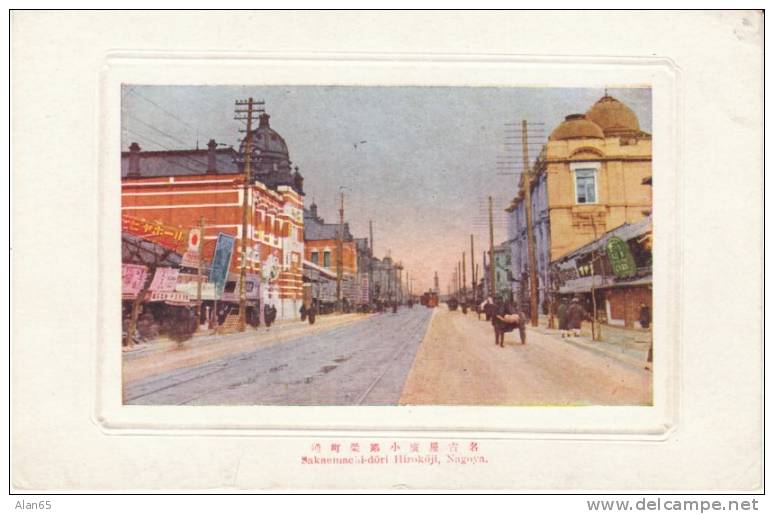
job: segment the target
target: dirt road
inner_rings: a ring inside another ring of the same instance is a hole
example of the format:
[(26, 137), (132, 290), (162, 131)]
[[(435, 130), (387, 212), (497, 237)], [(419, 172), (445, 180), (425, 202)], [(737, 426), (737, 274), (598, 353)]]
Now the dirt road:
[(495, 346), (491, 324), (478, 320), (474, 312), (464, 315), (459, 311), (450, 312), (445, 306), (439, 306), (436, 310), (408, 377), (400, 399), (401, 404), (470, 405), (649, 405), (652, 400), (652, 381), (650, 372), (640, 367), (568, 344), (554, 337), (528, 330), (528, 341), (526, 345), (519, 344), (518, 332), (507, 334), (505, 348)]

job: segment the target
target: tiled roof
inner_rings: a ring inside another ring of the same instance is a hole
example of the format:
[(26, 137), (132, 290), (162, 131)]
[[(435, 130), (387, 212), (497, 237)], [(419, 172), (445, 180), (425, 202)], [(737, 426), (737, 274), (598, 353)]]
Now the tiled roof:
[[(195, 150), (143, 151), (139, 152), (139, 169), (141, 177), (183, 176), (188, 175), (203, 175), (208, 173), (208, 149)], [(216, 159), (216, 173), (221, 174), (232, 174), (239, 173), (239, 168), (236, 162), (237, 153), (233, 148), (215, 149)], [(121, 176), (126, 177), (129, 170), (129, 158), (130, 152), (122, 152), (121, 167)]]

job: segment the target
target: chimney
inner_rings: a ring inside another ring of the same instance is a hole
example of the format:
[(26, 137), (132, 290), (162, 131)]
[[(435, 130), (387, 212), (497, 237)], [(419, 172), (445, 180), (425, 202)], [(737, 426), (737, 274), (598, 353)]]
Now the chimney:
[(139, 156), (141, 149), (137, 142), (133, 142), (129, 148), (129, 163), (127, 177), (136, 178), (140, 177)]
[(210, 139), (207, 145), (208, 150), (207, 157), (207, 173), (217, 173), (216, 152), (217, 144), (214, 139)]
[(310, 206), (310, 212), (311, 216), (315, 219), (318, 219), (318, 215), (317, 204), (313, 202)]

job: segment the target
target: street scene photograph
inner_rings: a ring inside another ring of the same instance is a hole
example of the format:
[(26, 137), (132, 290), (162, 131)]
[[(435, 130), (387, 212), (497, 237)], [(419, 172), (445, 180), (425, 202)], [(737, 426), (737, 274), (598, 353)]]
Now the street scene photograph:
[[(121, 88), (121, 251), (122, 297), (121, 386), (124, 405), (275, 406), (653, 406), (653, 347), (652, 88), (641, 85), (602, 84), (599, 88), (360, 86), (176, 86), (125, 84)], [(118, 351), (118, 341), (104, 342)]]

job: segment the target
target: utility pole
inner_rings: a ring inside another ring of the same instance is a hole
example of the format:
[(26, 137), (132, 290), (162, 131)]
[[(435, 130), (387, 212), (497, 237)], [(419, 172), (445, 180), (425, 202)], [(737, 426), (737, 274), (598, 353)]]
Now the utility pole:
[(471, 290), (473, 294), (473, 298), (474, 302), (477, 301), (476, 292), (475, 266), (474, 259), (474, 239), (473, 234), (470, 234), (470, 255), (471, 277)]
[(460, 298), (461, 290), (461, 273), (460, 269), (461, 269), (460, 261), (458, 261), (457, 264), (457, 269), (456, 274), (457, 282), (456, 287), (457, 285), (457, 294), (458, 298)]
[(204, 243), (205, 218), (201, 215), (199, 222), (199, 236), (198, 251), (197, 274), (197, 301), (196, 305), (197, 327), (201, 324), (202, 287), (202, 267)]
[(532, 215), (531, 192), (531, 182), (532, 178), (530, 168), (528, 149), (528, 134), (527, 121), (522, 119), (522, 152), (523, 162), (524, 202), (527, 230), (527, 240), (529, 263), (530, 303), (530, 309), (531, 325), (535, 328), (538, 324), (538, 310), (536, 260)]
[(494, 300), (496, 298), (495, 283), (494, 254), (494, 244), (492, 199), (489, 195), (488, 200), (489, 227), (490, 243), (489, 255), (490, 259), (489, 264), (490, 271), (489, 276), (490, 282), (490, 294)]
[(343, 308), (342, 301), (342, 290), (341, 286), (343, 273), (343, 241), (344, 233), (343, 235), (344, 227), (344, 192), (340, 191), (340, 205), (339, 214), (340, 218), (337, 251), (337, 279), (336, 286), (337, 308), (338, 312), (342, 312)]
[(463, 250), (462, 255), (462, 295), (463, 301), (467, 302), (466, 277), (466, 254)]
[(247, 100), (239, 100), (235, 102), (237, 107), (246, 105), (248, 109), (235, 109), (235, 119), (247, 121), (245, 149), (244, 155), (245, 159), (243, 185), (243, 202), (241, 244), (240, 287), (239, 322), (239, 331), (244, 332), (246, 328), (246, 269), (247, 247), (247, 239), (249, 208), (249, 201), (251, 174), (252, 140), (252, 124), (254, 112), (254, 101), (252, 97)]
[[(596, 318), (597, 308), (596, 304), (595, 283), (595, 277), (596, 249), (592, 250), (591, 265), (591, 285), (592, 307), (591, 323), (592, 335), (592, 341), (601, 340), (601, 331), (597, 332)], [(596, 225), (593, 212), (590, 216), (594, 235), (594, 242), (597, 242), (597, 234)]]
[(373, 221), (369, 220), (369, 238), (370, 254), (368, 274), (369, 280), (369, 304), (374, 303), (373, 292), (374, 291), (373, 284), (373, 270), (374, 254), (373, 233), (373, 229), (372, 222)]

